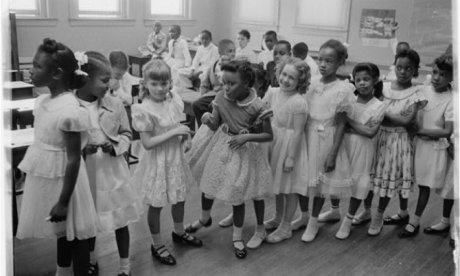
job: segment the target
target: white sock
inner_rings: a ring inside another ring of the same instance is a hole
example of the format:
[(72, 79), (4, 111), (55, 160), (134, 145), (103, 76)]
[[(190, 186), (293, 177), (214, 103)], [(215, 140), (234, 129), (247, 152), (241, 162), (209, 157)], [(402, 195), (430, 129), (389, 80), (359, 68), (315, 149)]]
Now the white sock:
[(301, 212), (301, 218), (300, 216), (301, 220), (305, 221), (308, 220), (309, 216), (309, 214), (308, 210), (305, 212)]
[(240, 240), (242, 240), (242, 235), (243, 227), (239, 227), (233, 226), (233, 241)]
[(408, 211), (406, 210), (401, 210), (401, 208), (398, 212), (398, 213), (401, 218), (406, 218), (404, 217), (408, 216)]
[(261, 234), (265, 232), (265, 228), (264, 224), (256, 224), (255, 231), (255, 233), (261, 233)]
[(73, 275), (72, 267), (71, 266), (67, 267), (62, 267), (58, 265), (56, 265), (56, 276), (62, 276)]
[(120, 258), (119, 263), (120, 267), (119, 268), (119, 272), (122, 273), (129, 274), (130, 270), (130, 262), (129, 257), (127, 258)]
[(162, 245), (161, 235), (159, 233), (157, 234), (151, 234), (152, 242), (153, 246), (156, 248)]
[(179, 222), (181, 223), (174, 223), (174, 232), (179, 235), (181, 235), (185, 233), (184, 231), (184, 227), (183, 222)]
[(90, 251), (90, 263), (92, 264), (96, 264), (97, 262), (96, 254), (95, 253), (95, 249), (94, 251)]
[(415, 215), (414, 214), (413, 218), (411, 218), (410, 222), (412, 225), (416, 227), (416, 226), (420, 225), (420, 217)]
[(450, 218), (448, 217), (442, 217), (441, 222), (442, 223), (448, 225), (450, 225)]

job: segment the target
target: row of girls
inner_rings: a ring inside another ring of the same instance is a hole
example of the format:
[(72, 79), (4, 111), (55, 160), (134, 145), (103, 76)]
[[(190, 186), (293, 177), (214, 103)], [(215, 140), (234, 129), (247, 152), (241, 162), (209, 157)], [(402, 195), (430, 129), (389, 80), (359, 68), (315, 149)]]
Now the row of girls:
[[(302, 241), (313, 241), (318, 231), (318, 216), (327, 195), (336, 198), (351, 194), (349, 213), (344, 220), (336, 237), (345, 238), (349, 235), (351, 222), (362, 199), (371, 196), (372, 189), (380, 196), (378, 210), (372, 219), (368, 234), (377, 235), (382, 229), (384, 209), (393, 195), (400, 194), (401, 210), (398, 215), (384, 220), (393, 223), (407, 222), (402, 236), (409, 236), (418, 231), (420, 217), (428, 198), (430, 187), (442, 189), (446, 198), (442, 224), (431, 227), (430, 231), (444, 231), (449, 224), (445, 221), (452, 206), (452, 181), (445, 181), (449, 163), (447, 138), (452, 132), (452, 111), (451, 100), (452, 60), (447, 56), (435, 60), (431, 87), (412, 86), (411, 79), (418, 74), (419, 57), (414, 50), (406, 50), (398, 53), (395, 60), (397, 81), (381, 86), (377, 66), (370, 64), (358, 64), (353, 71), (356, 88), (349, 83), (336, 79), (336, 71), (347, 59), (347, 49), (338, 41), (330, 40), (322, 45), (319, 55), (320, 78), (310, 81), (309, 67), (301, 59), (285, 57), (277, 68), (278, 88), (270, 88), (261, 100), (255, 88), (257, 77), (254, 67), (245, 62), (233, 61), (221, 62), (221, 89), (212, 101), (212, 112), (204, 114), (201, 119), (202, 125), (192, 140), (189, 128), (179, 123), (185, 119), (183, 102), (171, 86), (171, 69), (162, 59), (155, 59), (143, 66), (143, 102), (132, 106), (132, 127), (139, 132), (144, 151), (132, 177), (123, 156), (129, 148), (132, 133), (127, 114), (121, 101), (106, 95), (112, 71), (109, 60), (100, 53), (92, 52), (76, 55), (66, 45), (46, 38), (34, 57), (31, 79), (35, 87), (47, 86), (51, 93), (37, 98), (34, 110), (35, 142), (29, 148), (19, 168), (27, 173), (23, 203), (21, 207), (17, 238), (57, 237), (57, 275), (98, 275), (97, 259), (94, 253), (95, 237), (98, 232), (115, 232), (120, 259), (119, 275), (130, 275), (128, 224), (139, 219), (143, 209), (141, 202), (149, 206), (147, 217), (152, 239), (151, 252), (153, 257), (163, 264), (174, 265), (176, 260), (166, 247), (160, 236), (160, 211), (170, 203), (174, 229), (171, 235), (173, 241), (186, 246), (202, 247), (201, 239), (188, 234), (212, 225), (211, 210), (215, 198), (232, 204), (233, 212), (227, 219), (233, 227), (233, 244), (235, 257), (246, 258), (248, 248), (257, 248), (265, 241), (275, 243), (291, 237), (296, 225), (307, 225)], [(199, 219), (184, 227), (184, 206), (187, 195), (196, 183), (202, 192), (202, 213)], [(257, 220), (255, 234), (246, 244), (242, 238), (246, 200), (253, 200)], [(407, 199), (414, 183), (422, 187), (415, 216), (408, 222)], [(264, 199), (276, 193), (276, 213), (274, 218), (264, 223)], [(292, 225), (292, 218), (299, 201), (302, 214)], [(308, 219), (308, 201), (310, 194), (313, 198), (312, 214)], [(411, 142), (415, 134), (415, 158)], [(267, 236), (266, 228), (277, 229)]]

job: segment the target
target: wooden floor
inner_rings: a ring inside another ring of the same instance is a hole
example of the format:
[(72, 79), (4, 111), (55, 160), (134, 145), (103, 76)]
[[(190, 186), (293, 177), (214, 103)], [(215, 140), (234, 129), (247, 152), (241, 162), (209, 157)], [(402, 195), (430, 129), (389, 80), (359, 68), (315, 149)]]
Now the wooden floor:
[[(296, 232), (290, 240), (274, 245), (264, 243), (261, 248), (249, 252), (247, 259), (239, 260), (233, 256), (231, 238), (232, 228), (220, 228), (216, 223), (196, 234), (204, 241), (204, 247), (197, 249), (173, 245), (169, 236), (173, 227), (168, 207), (162, 214), (162, 235), (168, 247), (178, 260), (178, 266), (172, 267), (161, 265), (152, 259), (149, 248), (150, 240), (145, 215), (140, 221), (130, 226), (131, 236), (131, 253), (132, 275), (312, 275), (453, 275), (455, 269), (447, 237), (429, 236), (422, 233), (411, 239), (402, 240), (397, 237), (398, 227), (386, 226), (380, 236), (373, 238), (366, 235), (367, 227), (355, 227), (348, 241), (335, 240), (334, 235), (340, 224), (323, 225), (315, 242), (308, 244), (299, 241), (303, 231)], [(51, 240), (15, 240), (14, 249), (15, 275), (54, 275), (55, 265), (55, 242)], [(118, 264), (118, 257), (114, 236), (110, 235), (99, 238), (97, 243), (100, 269), (100, 275), (116, 275)], [(442, 206), (442, 201), (434, 194), (422, 222), (423, 227), (438, 219)], [(187, 204), (186, 223), (199, 216), (200, 211), (199, 191), (195, 188)], [(251, 237), (255, 222), (252, 204), (248, 203), (247, 207), (244, 237), (246, 241)], [(226, 215), (230, 207), (217, 201), (213, 213), (215, 223)], [(267, 202), (267, 215), (272, 216), (274, 208), (274, 200), (270, 198)], [(388, 211), (393, 213), (397, 208), (397, 201), (393, 201)], [(410, 210), (414, 209), (416, 200), (412, 199), (409, 206)], [(346, 204), (342, 204), (341, 211), (345, 212)]]

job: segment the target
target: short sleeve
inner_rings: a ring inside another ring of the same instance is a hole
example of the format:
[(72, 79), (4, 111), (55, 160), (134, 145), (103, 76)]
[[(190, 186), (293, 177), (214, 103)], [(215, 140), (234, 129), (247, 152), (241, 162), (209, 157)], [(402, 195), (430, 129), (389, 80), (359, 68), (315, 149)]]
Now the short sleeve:
[(290, 112), (293, 114), (307, 114), (308, 112), (308, 105), (306, 101), (303, 98), (299, 97), (291, 104), (290, 110), (291, 108)]
[(154, 124), (151, 117), (142, 106), (141, 104), (135, 104), (131, 106), (132, 124), (133, 129), (139, 132), (152, 131), (154, 130)]
[(89, 114), (85, 108), (79, 106), (64, 109), (58, 121), (58, 127), (61, 131), (74, 132), (80, 132), (88, 130), (90, 127), (90, 119)]
[(454, 116), (453, 105), (452, 101), (449, 101), (447, 104), (447, 105), (446, 109), (444, 113), (444, 117), (445, 121), (454, 121)]
[(348, 112), (352, 107), (355, 101), (355, 96), (353, 92), (354, 92), (355, 87), (351, 84), (346, 82), (342, 82), (339, 93), (335, 99), (336, 103), (335, 111), (336, 113), (341, 112)]

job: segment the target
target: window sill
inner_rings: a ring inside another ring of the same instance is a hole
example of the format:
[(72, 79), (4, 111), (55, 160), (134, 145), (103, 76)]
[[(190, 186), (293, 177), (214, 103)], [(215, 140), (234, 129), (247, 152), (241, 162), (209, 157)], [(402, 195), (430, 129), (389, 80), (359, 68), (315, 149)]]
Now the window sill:
[(331, 27), (319, 26), (307, 25), (297, 24), (292, 27), (295, 31), (299, 32), (308, 31), (318, 32), (325, 33), (347, 33), (348, 31), (347, 29), (338, 27)]
[(127, 18), (118, 18), (116, 19), (112, 18), (108, 19), (96, 18), (70, 18), (69, 20), (70, 26), (134, 26), (136, 21), (135, 19)]
[(17, 26), (31, 26), (35, 27), (50, 26), (56, 26), (58, 23), (58, 19), (56, 18), (17, 18), (16, 21)]
[(155, 21), (159, 21), (163, 23), (164, 22), (165, 24), (163, 25), (171, 25), (175, 24), (183, 26), (193, 26), (196, 24), (196, 20), (195, 19), (179, 18), (145, 18), (144, 21), (144, 25), (150, 27), (152, 26)]

